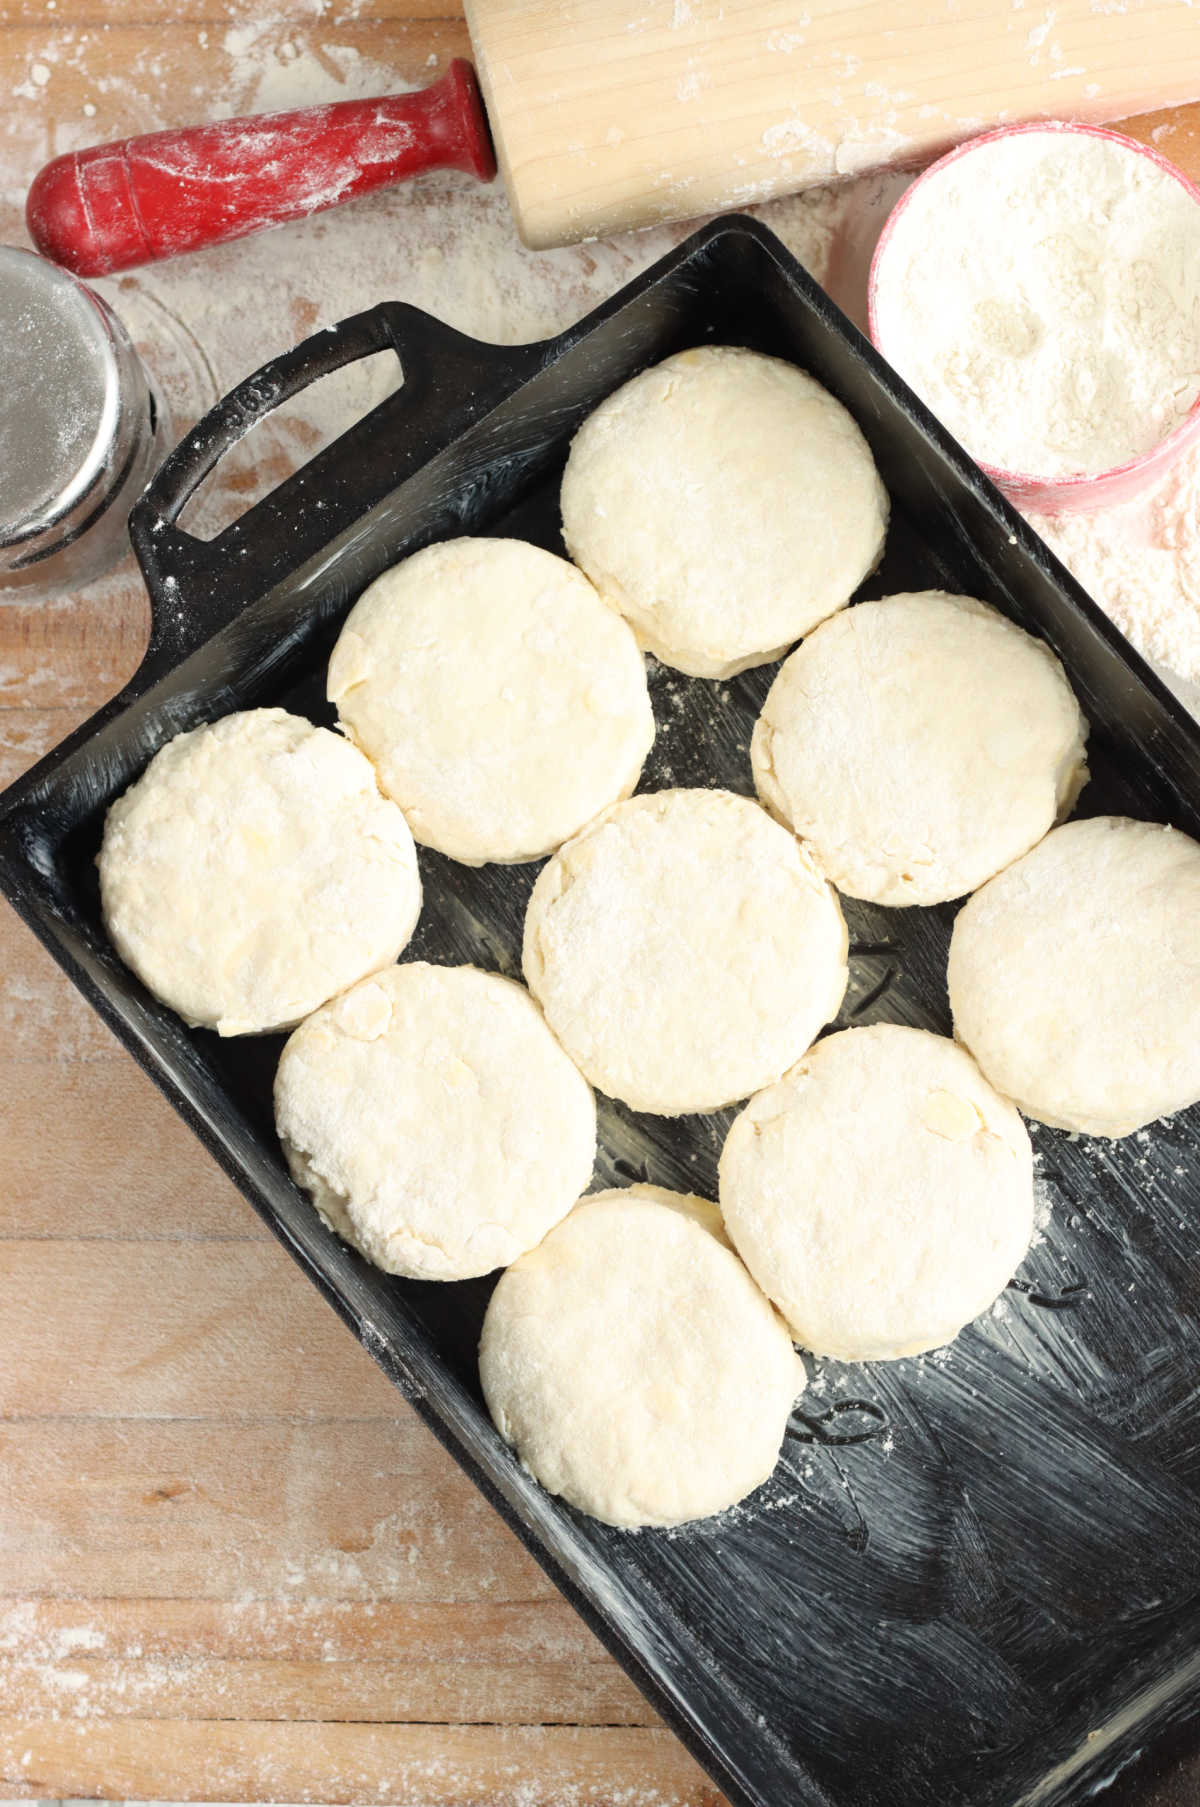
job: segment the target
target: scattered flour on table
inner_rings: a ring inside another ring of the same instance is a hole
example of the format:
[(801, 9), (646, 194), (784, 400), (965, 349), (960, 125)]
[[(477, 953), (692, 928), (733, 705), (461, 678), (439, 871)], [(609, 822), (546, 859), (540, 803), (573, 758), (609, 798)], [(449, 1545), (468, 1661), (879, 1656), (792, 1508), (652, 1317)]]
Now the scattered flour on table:
[(1128, 502), (1092, 513), (1053, 517), (1030, 513), (1031, 524), (1144, 656), (1185, 682), (1180, 694), (1194, 708), (1200, 701), (1200, 519), (1200, 445), (1186, 451), (1152, 489)]
[[(531, 252), (519, 242), (501, 184), (482, 185), (456, 172), (435, 172), (270, 233), (111, 278), (96, 285), (125, 320), (151, 368), (165, 360), (178, 380), (167, 397), (180, 430), (265, 359), (341, 318), (388, 299), (407, 301), (477, 339), (514, 344), (549, 337), (573, 323), (679, 242), (692, 228), (678, 225), (550, 252)], [(222, 40), (234, 70), (221, 113), (278, 109), (399, 91), (396, 74), (350, 45), (303, 46), (299, 32), (276, 19), (230, 24)], [(225, 459), (218, 481), (244, 506), (385, 397), (399, 383), (399, 366), (385, 355), (306, 392), (259, 430), (250, 444)], [(855, 210), (853, 191), (818, 191), (763, 207), (761, 215), (819, 278), (823, 277), (839, 227)], [(189, 516), (189, 525), (203, 532), (203, 514)], [(874, 193), (878, 177), (855, 186)]]
[[(485, 186), (455, 172), (436, 172), (273, 232), (101, 281), (95, 285), (126, 323), (168, 403), (177, 435), (260, 363), (323, 327), (385, 299), (409, 302), (474, 337), (500, 344), (548, 338), (572, 324), (684, 238), (690, 226), (665, 227), (559, 251), (531, 252), (518, 241), (501, 184)], [(30, 62), (71, 71), (75, 83), (96, 96), (74, 122), (56, 117), (46, 89), (27, 82), (28, 94), (0, 125), (0, 223), (9, 242), (24, 242), (20, 213), (30, 175), (47, 156), (88, 144), (96, 135), (96, 100), (107, 132), (155, 130), (180, 123), (177, 66), (182, 53), (196, 73), (194, 118), (233, 116), (402, 91), (412, 84), (368, 52), (377, 37), (355, 22), (353, 5), (313, 43), (312, 24), (325, 11), (321, 0), (303, 0), (294, 12), (250, 13), (238, 6), (222, 27), (198, 27), (183, 48), (147, 48), (119, 65), (104, 27), (46, 29), (35, 41)], [(399, 368), (387, 355), (358, 365), (296, 398), (225, 459), (186, 522), (196, 532), (213, 531), (353, 423), (398, 385)], [(757, 210), (820, 281), (840, 230), (881, 187), (872, 175), (857, 183), (773, 203)], [(436, 74), (423, 59), (403, 74), (423, 83)], [(130, 562), (103, 584), (129, 582)], [(163, 116), (166, 93), (173, 94), (174, 115)]]
[[(386, 298), (411, 302), (477, 338), (512, 343), (548, 336), (571, 324), (679, 241), (689, 227), (660, 228), (554, 252), (531, 253), (518, 241), (501, 185), (482, 186), (455, 173), (436, 173), (259, 237), (97, 283), (127, 324), (164, 394), (178, 434), (259, 363), (322, 327)], [(1187, 456), (1146, 499), (1098, 515), (1032, 523), (1141, 650), (1182, 676), (1200, 679), (1200, 450)], [(222, 27), (198, 27), (185, 52), (197, 71), (195, 117), (269, 110), (399, 91), (397, 70), (365, 53), (373, 38), (349, 16), (315, 48), (310, 37), (322, 0), (304, 0), (288, 15), (235, 10)], [(155, 48), (139, 51), (115, 72), (103, 27), (51, 27), (49, 21), (30, 51), (30, 62), (90, 77), (92, 94), (74, 123), (53, 116), (54, 81), (36, 86), (28, 77), (0, 125), (0, 238), (24, 243), (21, 209), (30, 175), (46, 157), (93, 140), (98, 99), (108, 130), (153, 130), (179, 122), (162, 114), (167, 53)], [(879, 229), (912, 176), (883, 171), (754, 209), (859, 324), (864, 326), (867, 270)], [(400, 376), (385, 354), (304, 393), (222, 462), (212, 496), (188, 517), (198, 532), (235, 502), (243, 507), (383, 398)], [(92, 588), (98, 600), (135, 582), (130, 559)], [(412, 76), (432, 79), (423, 62)]]
[(915, 189), (895, 224), (879, 268), (876, 310), (883, 342), (893, 362), (974, 456), (996, 466), (1050, 478), (1111, 468), (1146, 451), (1181, 424), (1200, 389), (1200, 208), (1187, 186), (1139, 151), (1105, 138), (1047, 130), (1000, 139), (943, 165)]
[(394, 71), (366, 56), (353, 45), (323, 45), (319, 51), (289, 35), (289, 20), (282, 15), (258, 14), (227, 27), (221, 45), (233, 64), (233, 81), (229, 97), (211, 105), (208, 114), (215, 119), (270, 112), (407, 90), (412, 84), (397, 81)]

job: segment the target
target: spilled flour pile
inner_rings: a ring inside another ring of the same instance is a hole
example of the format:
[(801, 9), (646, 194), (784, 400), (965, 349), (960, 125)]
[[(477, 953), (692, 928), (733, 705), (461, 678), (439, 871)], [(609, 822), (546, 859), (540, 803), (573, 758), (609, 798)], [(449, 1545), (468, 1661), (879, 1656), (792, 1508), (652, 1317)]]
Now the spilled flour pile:
[(1200, 710), (1200, 446), (1186, 452), (1151, 491), (1129, 502), (1088, 515), (1028, 516), (1034, 528), (1145, 657), (1185, 682), (1174, 687), (1193, 710)]

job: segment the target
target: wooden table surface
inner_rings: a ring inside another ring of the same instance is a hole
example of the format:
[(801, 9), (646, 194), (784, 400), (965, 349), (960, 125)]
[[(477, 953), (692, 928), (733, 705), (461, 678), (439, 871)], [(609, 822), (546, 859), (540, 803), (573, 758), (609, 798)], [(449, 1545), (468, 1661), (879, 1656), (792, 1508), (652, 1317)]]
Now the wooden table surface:
[[(0, 1796), (423, 1803), (433, 1807), (694, 1807), (719, 1801), (713, 1788), (276, 1243), (7, 907), (0, 909), (0, 1072), (6, 1181), (0, 1192)], [(9, 101), (0, 124), (0, 241), (23, 242), (20, 208), (29, 176), (56, 149), (260, 101), (231, 49), (231, 20), (201, 0), (12, 0), (0, 10), (0, 80)], [(0, 783), (7, 783), (115, 691), (137, 666), (149, 626), (141, 583), (128, 560), (115, 578), (64, 600), (0, 602)], [(348, 46), (407, 81), (427, 80), (467, 45), (464, 25), (438, 0), (370, 0), (337, 13), (324, 0), (310, 0), (289, 19), (246, 15), (282, 56)], [(1158, 119), (1138, 127), (1187, 162), (1198, 155), (1193, 121)], [(316, 318), (293, 308), (295, 337)]]

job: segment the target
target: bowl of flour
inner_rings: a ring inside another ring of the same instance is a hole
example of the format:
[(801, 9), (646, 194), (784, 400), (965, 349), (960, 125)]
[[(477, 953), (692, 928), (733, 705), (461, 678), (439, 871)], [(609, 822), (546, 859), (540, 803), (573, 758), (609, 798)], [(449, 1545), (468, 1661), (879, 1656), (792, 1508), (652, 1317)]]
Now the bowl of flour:
[(1103, 128), (1053, 122), (999, 129), (968, 142), (932, 165), (902, 197), (887, 221), (871, 264), (868, 325), (877, 348), (1014, 502), (1054, 513), (1089, 510), (1127, 499), (1156, 478), (1200, 433), (1200, 191), (1155, 151)]

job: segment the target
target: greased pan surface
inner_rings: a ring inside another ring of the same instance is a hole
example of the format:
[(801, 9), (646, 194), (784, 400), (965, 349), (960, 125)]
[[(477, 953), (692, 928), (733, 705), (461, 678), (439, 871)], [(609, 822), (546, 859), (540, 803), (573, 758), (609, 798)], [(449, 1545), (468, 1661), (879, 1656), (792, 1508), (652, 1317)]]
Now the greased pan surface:
[[(847, 404), (870, 441), (894, 504), (885, 562), (862, 594), (935, 586), (982, 595), (1055, 647), (1092, 722), (1092, 778), (1079, 812), (1129, 811), (1200, 834), (1200, 733), (1067, 575), (766, 230), (738, 218), (708, 227), (561, 339), (512, 351), (476, 345), (408, 308), (386, 304), (307, 342), (242, 385), (173, 454), (135, 513), (133, 534), (154, 606), (154, 635), (145, 663), (127, 690), (0, 800), (0, 881), (8, 896), (349, 1324), (734, 1800), (755, 1807), (1025, 1807), (1080, 1799), (1165, 1730), (1191, 1737), (1200, 1656), (1200, 1110), (1113, 1145), (1034, 1128), (1046, 1224), (1015, 1289), (944, 1353), (886, 1365), (811, 1364), (814, 1379), (772, 1482), (732, 1514), (673, 1533), (622, 1534), (575, 1514), (538, 1490), (490, 1428), (477, 1386), (475, 1344), (491, 1281), (436, 1287), (384, 1277), (327, 1233), (287, 1177), (272, 1130), (270, 1091), (279, 1038), (221, 1043), (156, 1005), (117, 960), (102, 933), (94, 865), (104, 810), (171, 734), (239, 707), (279, 703), (325, 722), (323, 667), (340, 621), (365, 584), (406, 551), (457, 532), (519, 534), (558, 550), (557, 485), (571, 433), (590, 408), (644, 365), (689, 344), (733, 341), (794, 359)], [(404, 365), (405, 387), (210, 544), (174, 525), (187, 496), (229, 444), (286, 395), (340, 364), (391, 345)], [(954, 906), (898, 912), (847, 902), (854, 955), (842, 1023), (893, 1020), (949, 1030), (943, 968)], [(774, 667), (716, 685), (652, 668), (659, 733), (642, 787), (712, 782), (750, 793), (748, 736)], [(468, 869), (421, 850), (426, 909), (408, 956), (518, 970), (523, 909), (538, 867)], [(717, 1154), (731, 1113), (666, 1123), (602, 1100), (598, 1184), (644, 1178), (714, 1195)]]

